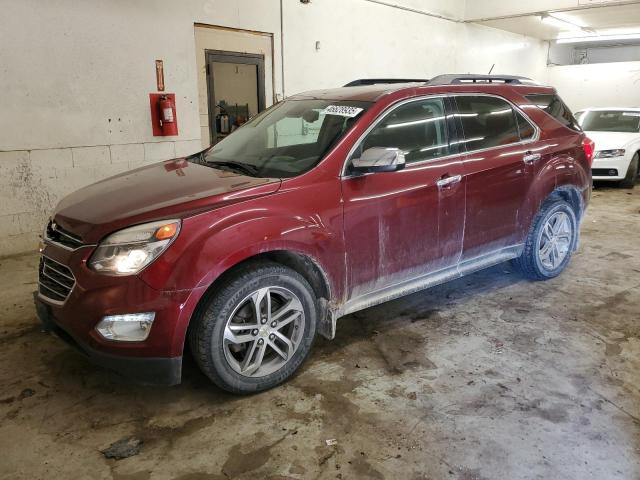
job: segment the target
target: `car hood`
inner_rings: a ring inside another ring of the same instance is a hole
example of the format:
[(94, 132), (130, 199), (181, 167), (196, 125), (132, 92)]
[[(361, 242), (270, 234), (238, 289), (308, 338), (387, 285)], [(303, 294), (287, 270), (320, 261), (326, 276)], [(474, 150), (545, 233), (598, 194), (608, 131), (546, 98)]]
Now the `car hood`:
[(57, 206), (54, 213), (55, 220), (61, 227), (78, 236), (86, 243), (95, 243), (109, 233), (131, 225), (150, 221), (173, 218), (181, 218), (247, 199), (276, 192), (282, 183), (280, 179), (250, 177), (237, 173), (212, 168), (180, 159), (150, 165), (114, 176), (80, 189), (64, 198)]
[(595, 143), (595, 151), (618, 149), (624, 148), (631, 142), (640, 140), (640, 133), (616, 132), (586, 131), (586, 135)]

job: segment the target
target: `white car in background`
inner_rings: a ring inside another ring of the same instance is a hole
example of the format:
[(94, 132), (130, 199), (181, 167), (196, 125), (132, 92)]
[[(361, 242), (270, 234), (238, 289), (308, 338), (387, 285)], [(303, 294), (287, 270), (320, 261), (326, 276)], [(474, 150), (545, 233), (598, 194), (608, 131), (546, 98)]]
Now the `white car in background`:
[(591, 108), (576, 113), (576, 119), (589, 138), (595, 142), (596, 150), (592, 166), (592, 176), (594, 180), (619, 181), (621, 186), (632, 189), (638, 178), (639, 171), (640, 135), (640, 108)]

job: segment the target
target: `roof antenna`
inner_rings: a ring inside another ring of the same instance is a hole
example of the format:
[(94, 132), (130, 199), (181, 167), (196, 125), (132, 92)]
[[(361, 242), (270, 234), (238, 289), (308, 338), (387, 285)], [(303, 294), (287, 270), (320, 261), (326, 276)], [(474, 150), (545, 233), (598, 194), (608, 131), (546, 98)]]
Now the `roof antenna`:
[(494, 63), (488, 73), (489, 76), (492, 72), (495, 66), (495, 63)]

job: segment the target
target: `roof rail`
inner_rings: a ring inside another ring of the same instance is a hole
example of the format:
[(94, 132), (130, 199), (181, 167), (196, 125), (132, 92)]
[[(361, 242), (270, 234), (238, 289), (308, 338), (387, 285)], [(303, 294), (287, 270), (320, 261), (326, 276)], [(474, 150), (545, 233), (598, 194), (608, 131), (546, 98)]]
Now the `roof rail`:
[(533, 85), (537, 84), (530, 78), (520, 76), (502, 75), (486, 75), (464, 74), (448, 74), (435, 77), (428, 82), (429, 85), (444, 85), (478, 83), (489, 84), (495, 83), (510, 84), (522, 84)]
[(387, 84), (410, 83), (425, 83), (429, 82), (429, 79), (358, 79), (348, 83), (344, 85), (344, 87), (359, 86), (371, 85), (382, 84)]

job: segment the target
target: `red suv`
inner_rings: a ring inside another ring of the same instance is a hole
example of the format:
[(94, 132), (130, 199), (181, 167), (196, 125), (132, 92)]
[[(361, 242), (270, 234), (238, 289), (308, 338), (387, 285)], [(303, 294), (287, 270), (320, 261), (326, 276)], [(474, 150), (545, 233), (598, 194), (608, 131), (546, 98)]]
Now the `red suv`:
[(554, 89), (517, 77), (445, 75), (426, 82), (351, 86), (296, 95), (264, 111), (218, 144), (195, 155), (139, 168), (86, 187), (61, 200), (45, 230), (36, 303), (42, 322), (95, 361), (144, 383), (179, 384), (186, 342), (203, 372), (222, 388), (239, 394), (272, 388), (292, 375), (308, 355), (316, 333), (333, 338), (338, 317), (513, 259), (527, 278), (544, 280), (557, 276), (566, 266), (578, 242), (580, 222), (590, 195), (592, 146)]

